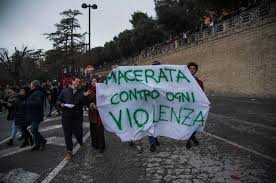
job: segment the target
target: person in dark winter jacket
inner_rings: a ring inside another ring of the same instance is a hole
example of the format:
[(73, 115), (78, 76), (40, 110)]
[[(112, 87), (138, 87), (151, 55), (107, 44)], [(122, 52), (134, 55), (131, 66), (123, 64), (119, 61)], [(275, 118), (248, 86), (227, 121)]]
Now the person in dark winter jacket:
[(73, 148), (72, 135), (74, 134), (77, 140), (81, 147), (83, 144), (83, 131), (82, 127), (83, 121), (83, 106), (84, 104), (88, 104), (88, 100), (87, 96), (90, 95), (90, 91), (86, 92), (83, 92), (83, 91), (79, 89), (80, 85), (80, 78), (76, 78), (72, 81), (72, 85), (70, 87), (63, 89), (59, 96), (57, 100), (57, 105), (61, 107), (62, 111), (62, 118), (61, 120), (63, 128), (66, 145), (67, 151), (67, 153), (65, 157), (66, 160), (71, 160), (73, 156), (72, 152)]
[(28, 88), (21, 88), (20, 91), (19, 95), (17, 97), (15, 104), (15, 124), (17, 128), (21, 129), (22, 135), (22, 136), (24, 139), (24, 141), (20, 147), (21, 148), (22, 148), (29, 145), (33, 146), (33, 139), (30, 133), (27, 128), (30, 124), (30, 123), (26, 118), (26, 104), (27, 94)]
[(27, 121), (31, 123), (31, 131), (33, 135), (34, 139), (35, 145), (31, 150), (31, 151), (44, 150), (46, 144), (46, 140), (43, 137), (38, 131), (40, 123), (43, 121), (44, 113), (44, 104), (45, 96), (40, 87), (41, 86), (39, 81), (35, 80), (31, 82), (31, 90), (26, 102), (26, 117)]

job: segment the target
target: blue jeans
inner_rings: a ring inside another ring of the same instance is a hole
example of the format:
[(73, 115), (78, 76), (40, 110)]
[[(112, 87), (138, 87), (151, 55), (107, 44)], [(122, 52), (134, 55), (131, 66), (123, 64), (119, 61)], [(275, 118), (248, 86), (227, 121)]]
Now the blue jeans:
[(151, 145), (156, 144), (157, 138), (156, 138), (152, 136), (148, 136), (148, 140)]
[(40, 145), (44, 140), (45, 142), (45, 140), (38, 130), (39, 128), (39, 126), (40, 122), (31, 122), (31, 131), (33, 135), (34, 139), (35, 145), (40, 146)]
[(14, 144), (16, 139), (17, 128), (15, 124), (15, 123), (14, 119), (12, 122), (12, 126), (11, 137), (13, 141)]

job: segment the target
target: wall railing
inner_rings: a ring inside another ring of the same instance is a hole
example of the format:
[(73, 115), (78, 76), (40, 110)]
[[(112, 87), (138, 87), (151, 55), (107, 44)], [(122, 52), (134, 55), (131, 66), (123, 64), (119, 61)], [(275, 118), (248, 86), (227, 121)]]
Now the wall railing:
[[(244, 11), (237, 15), (229, 18), (221, 22), (197, 32), (188, 35), (186, 39), (178, 39), (171, 43), (163, 45), (159, 44), (145, 49), (137, 56), (126, 59), (114, 60), (112, 64), (125, 65), (133, 65), (137, 62), (142, 61), (147, 59), (151, 59), (162, 55), (175, 52), (184, 49), (198, 45), (212, 40), (244, 30), (248, 29), (248, 28), (264, 24), (266, 21), (270, 21), (275, 19), (275, 3), (273, 7), (272, 4), (263, 4), (255, 8), (247, 11)], [(112, 69), (105, 64), (95, 69), (99, 72), (103, 72)]]

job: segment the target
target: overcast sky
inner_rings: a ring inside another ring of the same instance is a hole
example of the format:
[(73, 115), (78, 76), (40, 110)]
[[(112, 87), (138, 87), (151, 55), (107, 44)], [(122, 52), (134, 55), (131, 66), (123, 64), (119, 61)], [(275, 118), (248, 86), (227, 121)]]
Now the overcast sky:
[(98, 6), (98, 10), (91, 10), (91, 47), (99, 46), (103, 46), (105, 42), (112, 40), (114, 36), (126, 29), (131, 29), (131, 25), (129, 21), (133, 12), (138, 11), (144, 12), (151, 16), (155, 17), (154, 4), (154, 0), (0, 0), (0, 48), (6, 48), (10, 51), (13, 51), (15, 46), (20, 49), (21, 49), (23, 45), (31, 49), (37, 49), (41, 48), (46, 50), (52, 48), (52, 43), (46, 39), (43, 33), (48, 33), (56, 31), (54, 24), (59, 22), (62, 17), (58, 14), (64, 10), (73, 9), (79, 9), (83, 14), (78, 18), (82, 28), (79, 32), (88, 32), (88, 9), (81, 9), (81, 3), (88, 3), (92, 4), (96, 3)]

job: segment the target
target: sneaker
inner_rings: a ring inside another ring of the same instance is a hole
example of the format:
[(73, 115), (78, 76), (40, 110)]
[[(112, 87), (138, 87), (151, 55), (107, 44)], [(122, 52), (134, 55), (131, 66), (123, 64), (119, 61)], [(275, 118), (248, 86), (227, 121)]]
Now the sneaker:
[(47, 142), (47, 140), (45, 140), (41, 142), (40, 149), (42, 152), (45, 148), (45, 146)]
[(6, 143), (9, 147), (10, 146), (14, 145), (13, 140), (11, 139)]
[(150, 147), (150, 152), (155, 152), (156, 150), (156, 145), (154, 144), (153, 143)]
[(196, 147), (197, 146), (199, 145), (199, 141), (197, 140), (195, 136), (192, 136), (191, 140), (192, 140)]
[(73, 156), (72, 151), (67, 151), (65, 158), (65, 160), (71, 160)]
[(189, 139), (186, 144), (186, 148), (189, 149), (191, 148), (191, 141)]
[(36, 145), (31, 149), (31, 152), (38, 151), (40, 148), (40, 146)]

